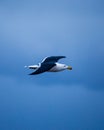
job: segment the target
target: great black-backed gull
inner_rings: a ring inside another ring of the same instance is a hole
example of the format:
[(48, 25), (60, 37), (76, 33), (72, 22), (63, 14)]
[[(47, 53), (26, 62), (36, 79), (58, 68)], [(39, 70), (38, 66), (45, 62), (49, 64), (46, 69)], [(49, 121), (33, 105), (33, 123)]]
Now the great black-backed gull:
[(34, 75), (39, 74), (45, 72), (57, 72), (62, 71), (67, 69), (72, 70), (72, 67), (64, 64), (58, 63), (58, 60), (62, 58), (67, 58), (64, 56), (52, 56), (44, 58), (42, 62), (37, 65), (24, 66), (27, 67), (30, 69), (36, 69), (34, 73), (33, 71), (31, 74), (28, 75)]

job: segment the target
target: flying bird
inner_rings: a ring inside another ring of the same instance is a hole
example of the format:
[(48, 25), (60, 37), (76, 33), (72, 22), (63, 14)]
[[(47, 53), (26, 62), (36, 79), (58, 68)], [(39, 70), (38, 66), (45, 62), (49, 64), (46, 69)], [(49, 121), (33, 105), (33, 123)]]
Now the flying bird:
[(32, 69), (36, 70), (28, 75), (33, 75), (40, 74), (46, 72), (57, 72), (62, 71), (68, 69), (68, 70), (72, 70), (72, 67), (65, 64), (58, 63), (58, 59), (59, 60), (63, 58), (67, 58), (64, 56), (49, 56), (51, 57), (47, 57), (42, 60), (42, 62), (37, 65), (24, 66), (27, 67), (30, 69)]

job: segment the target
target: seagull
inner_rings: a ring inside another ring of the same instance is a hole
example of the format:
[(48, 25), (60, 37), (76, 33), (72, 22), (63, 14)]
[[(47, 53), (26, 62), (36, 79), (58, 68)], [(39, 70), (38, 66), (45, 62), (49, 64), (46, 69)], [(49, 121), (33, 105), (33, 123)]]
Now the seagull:
[(42, 60), (42, 62), (37, 65), (24, 66), (27, 67), (30, 69), (32, 69), (36, 70), (28, 75), (35, 75), (40, 74), (46, 72), (57, 72), (62, 71), (68, 69), (68, 70), (72, 70), (72, 67), (65, 64), (58, 63), (58, 59), (59, 60), (63, 58), (67, 58), (64, 56), (49, 56), (51, 57), (47, 57)]

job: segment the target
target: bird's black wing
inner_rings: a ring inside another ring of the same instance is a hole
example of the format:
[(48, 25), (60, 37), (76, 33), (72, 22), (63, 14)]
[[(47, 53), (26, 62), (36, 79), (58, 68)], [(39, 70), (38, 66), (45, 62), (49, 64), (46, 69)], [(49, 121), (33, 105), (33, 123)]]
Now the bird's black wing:
[(39, 74), (45, 72), (49, 70), (56, 65), (53, 63), (42, 63), (40, 67), (34, 72), (28, 75), (34, 75)]
[(48, 57), (45, 57), (47, 58), (43, 59), (42, 63), (53, 62), (54, 63), (58, 61), (58, 60), (62, 58), (67, 58), (64, 56), (52, 56)]

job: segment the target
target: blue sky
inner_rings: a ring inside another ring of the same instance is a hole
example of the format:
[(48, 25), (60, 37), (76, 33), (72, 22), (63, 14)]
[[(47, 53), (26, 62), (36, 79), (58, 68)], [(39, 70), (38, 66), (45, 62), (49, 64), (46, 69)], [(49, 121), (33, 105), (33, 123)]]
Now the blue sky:
[[(73, 129), (71, 130), (82, 129), (86, 130), (99, 129), (104, 129), (104, 59), (104, 15), (104, 7), (103, 9), (104, 2), (101, 0), (89, 0), (85, 1), (81, 0), (62, 0), (44, 1), (40, 0), (20, 1), (5, 0), (0, 2), (0, 60), (1, 58), (0, 81), (0, 128), (2, 130), (9, 130), (13, 129), (18, 130), (18, 129), (27, 130), (31, 129), (32, 130), (36, 129), (37, 130), (54, 130), (52, 129), (61, 130), (66, 130)], [(61, 63), (65, 63), (73, 67), (73, 71), (66, 71), (58, 73), (46, 73), (36, 76), (27, 76), (31, 71), (24, 68), (25, 65), (36, 64), (41, 61), (44, 57), (53, 55), (64, 55), (68, 58), (60, 60)]]

